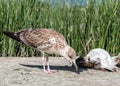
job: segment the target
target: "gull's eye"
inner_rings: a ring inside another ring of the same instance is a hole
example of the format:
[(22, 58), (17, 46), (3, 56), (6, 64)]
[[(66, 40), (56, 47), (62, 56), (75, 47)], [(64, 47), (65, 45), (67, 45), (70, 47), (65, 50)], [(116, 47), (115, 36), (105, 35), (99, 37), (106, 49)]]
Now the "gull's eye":
[(72, 59), (72, 57), (73, 56), (69, 55), (69, 58)]

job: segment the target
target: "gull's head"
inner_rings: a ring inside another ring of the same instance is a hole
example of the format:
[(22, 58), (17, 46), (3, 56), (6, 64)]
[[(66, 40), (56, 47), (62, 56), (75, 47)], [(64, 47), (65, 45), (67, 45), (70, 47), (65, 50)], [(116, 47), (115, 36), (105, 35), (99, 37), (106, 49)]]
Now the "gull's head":
[(74, 49), (69, 46), (68, 46), (65, 53), (66, 53), (66, 56), (65, 56), (75, 67), (76, 71), (78, 71), (78, 67), (76, 63), (76, 59), (80, 56), (76, 56), (76, 53)]

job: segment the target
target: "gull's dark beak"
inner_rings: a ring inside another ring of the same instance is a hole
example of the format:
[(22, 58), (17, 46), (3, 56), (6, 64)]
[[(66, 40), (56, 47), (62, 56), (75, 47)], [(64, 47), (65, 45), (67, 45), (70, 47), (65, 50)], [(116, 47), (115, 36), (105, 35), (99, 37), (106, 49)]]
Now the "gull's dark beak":
[(72, 61), (72, 62), (76, 70), (77, 71), (78, 71), (78, 67), (76, 63), (76, 60)]

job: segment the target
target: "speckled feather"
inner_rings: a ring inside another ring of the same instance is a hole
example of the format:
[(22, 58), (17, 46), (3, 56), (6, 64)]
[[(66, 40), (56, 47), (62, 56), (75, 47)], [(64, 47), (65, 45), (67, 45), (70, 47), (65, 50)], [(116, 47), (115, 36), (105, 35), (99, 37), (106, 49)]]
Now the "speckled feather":
[(67, 44), (66, 40), (64, 39), (63, 35), (51, 29), (35, 29), (31, 30), (22, 30), (14, 34), (19, 35), (20, 40), (26, 44), (35, 48), (37, 48), (43, 51), (48, 51), (48, 50), (52, 52), (52, 51), (56, 51), (56, 50), (64, 48)]

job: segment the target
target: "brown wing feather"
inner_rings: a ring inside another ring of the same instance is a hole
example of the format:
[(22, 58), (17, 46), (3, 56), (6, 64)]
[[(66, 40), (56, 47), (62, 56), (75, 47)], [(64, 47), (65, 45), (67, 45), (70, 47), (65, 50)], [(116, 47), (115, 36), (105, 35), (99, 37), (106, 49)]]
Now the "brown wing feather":
[(65, 39), (64, 39), (63, 35), (62, 35), (59, 33), (53, 30), (49, 29), (35, 29), (33, 30), (28, 30), (24, 32), (21, 34), (20, 35), (20, 39), (26, 44), (31, 46), (35, 48), (38, 48), (39, 46), (39, 49), (44, 50), (52, 48), (55, 48), (56, 49), (65, 47), (66, 43)]

